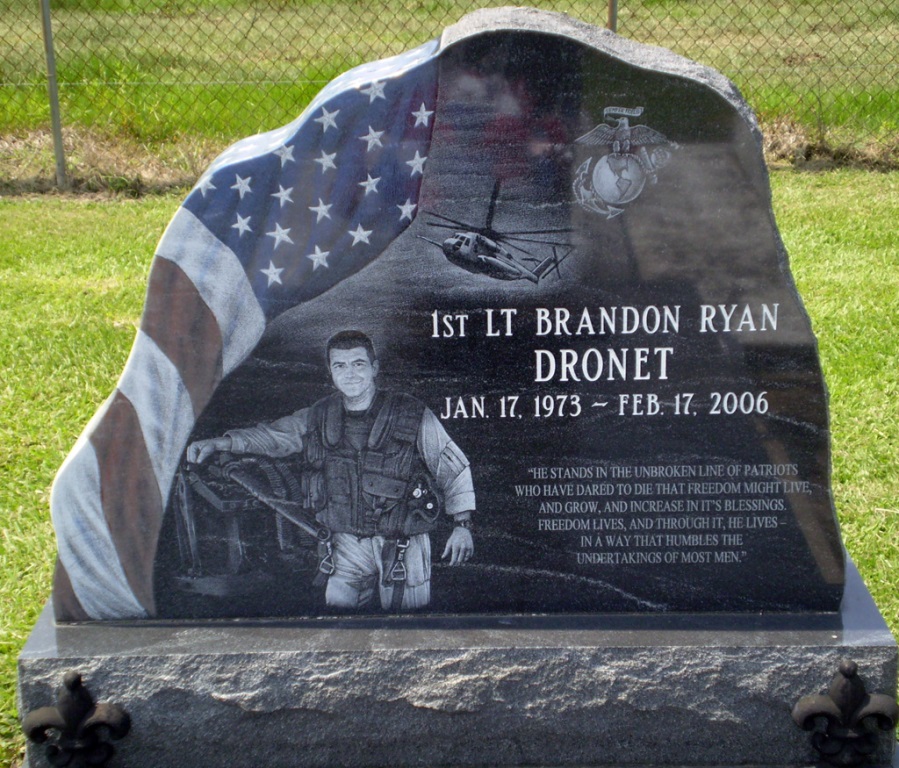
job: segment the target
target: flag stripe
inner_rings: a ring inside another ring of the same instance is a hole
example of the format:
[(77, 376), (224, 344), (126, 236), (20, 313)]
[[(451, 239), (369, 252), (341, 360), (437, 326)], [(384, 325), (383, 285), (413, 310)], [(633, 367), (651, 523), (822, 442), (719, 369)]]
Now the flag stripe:
[(153, 592), (153, 575), (154, 557), (162, 522), (164, 507), (146, 445), (139, 437), (141, 429), (137, 413), (129, 400), (120, 392), (115, 392), (103, 419), (91, 435), (90, 442), (96, 454), (100, 475), (102, 508), (117, 552), (129, 585), (137, 598), (151, 616), (155, 611)]
[(166, 259), (156, 259), (150, 275), (147, 301), (140, 329), (153, 340), (179, 371), (191, 398), (195, 419), (199, 416), (222, 377), (222, 340), (216, 318), (203, 300), (193, 283), (178, 265)]
[(70, 579), (61, 561), (57, 556), (54, 572), (53, 602), (54, 612), (57, 617), (64, 615), (68, 620), (77, 621), (84, 621), (90, 618), (75, 594)]
[(139, 331), (124, 373), (119, 383), (119, 390), (132, 403), (141, 429), (134, 437), (141, 435), (149, 455), (161, 499), (166, 500), (182, 451), (194, 425), (192, 401), (178, 370), (149, 336)]
[[(145, 616), (146, 612), (130, 588), (110, 532), (101, 503), (101, 479), (98, 461), (92, 445), (82, 438), (69, 455), (58, 473), (51, 498), (51, 511), (58, 541), (59, 557), (68, 575), (79, 603), (91, 618), (102, 619)], [(65, 605), (56, 605), (57, 617), (63, 620), (73, 620), (77, 617), (64, 614)]]
[(265, 318), (242, 266), (234, 253), (212, 234), (194, 214), (182, 207), (178, 211), (166, 231), (159, 245), (157, 256), (177, 263), (190, 279), (217, 320), (224, 345), (222, 349), (222, 371), (225, 376), (246, 357), (256, 344), (265, 327)]
[(61, 563), (59, 619), (134, 617), (154, 613), (153, 574), (156, 551), (171, 488), (194, 426), (222, 379), (241, 364), (255, 348), (269, 320), (298, 303), (315, 298), (378, 257), (414, 217), (433, 126), (429, 118), (435, 111), (438, 45), (436, 41), (408, 53), (350, 71), (325, 88), (299, 118), (286, 127), (239, 142), (215, 161), (173, 218), (158, 247), (149, 282), (146, 310), (117, 391), (88, 427), (56, 479), (54, 509)]

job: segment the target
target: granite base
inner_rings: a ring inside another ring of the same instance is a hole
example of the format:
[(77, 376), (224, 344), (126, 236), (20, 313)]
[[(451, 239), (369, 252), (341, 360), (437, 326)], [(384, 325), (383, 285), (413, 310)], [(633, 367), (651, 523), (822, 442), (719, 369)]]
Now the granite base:
[[(78, 670), (95, 699), (122, 705), (132, 717), (131, 733), (117, 745), (112, 765), (136, 768), (326, 766), (600, 765), (605, 766), (802, 766), (816, 763), (809, 735), (793, 723), (790, 712), (799, 697), (824, 691), (843, 657), (855, 659), (869, 690), (896, 696), (897, 646), (853, 565), (848, 565), (846, 594), (840, 615), (687, 615), (428, 619), (322, 620), (287, 624), (283, 622), (168, 624), (152, 622), (54, 625), (50, 608), (43, 613), (19, 659), (19, 707), (22, 714), (53, 703), (65, 670)], [(893, 757), (893, 736), (883, 733), (875, 764), (890, 765)], [(29, 745), (27, 766), (48, 766), (42, 747)]]

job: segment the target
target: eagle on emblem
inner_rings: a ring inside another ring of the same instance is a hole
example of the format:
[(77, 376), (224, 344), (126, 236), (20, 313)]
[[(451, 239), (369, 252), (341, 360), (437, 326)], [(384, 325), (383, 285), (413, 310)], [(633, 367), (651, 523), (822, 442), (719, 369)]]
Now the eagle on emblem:
[(624, 212), (622, 206), (636, 199), (642, 191), (647, 180), (657, 184), (657, 172), (670, 161), (671, 153), (680, 147), (659, 132), (645, 125), (630, 125), (630, 118), (641, 116), (643, 107), (632, 108), (608, 107), (604, 111), (604, 119), (615, 121), (600, 124), (576, 140), (577, 144), (607, 147), (612, 151), (599, 157), (591, 172), (592, 156), (583, 162), (576, 173), (572, 188), (581, 207), (611, 218)]

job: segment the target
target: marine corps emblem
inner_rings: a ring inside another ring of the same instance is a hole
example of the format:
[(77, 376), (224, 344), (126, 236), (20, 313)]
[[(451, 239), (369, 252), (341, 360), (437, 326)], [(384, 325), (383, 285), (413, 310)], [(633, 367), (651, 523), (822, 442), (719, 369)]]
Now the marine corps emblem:
[(623, 206), (635, 200), (641, 193), (648, 179), (653, 185), (657, 180), (657, 171), (670, 161), (671, 152), (679, 147), (660, 133), (644, 125), (630, 126), (629, 118), (641, 116), (643, 108), (606, 107), (603, 113), (604, 120), (614, 119), (616, 126), (604, 122), (576, 140), (578, 144), (610, 147), (611, 152), (600, 156), (591, 170), (594, 158), (590, 157), (581, 164), (576, 173), (572, 187), (578, 203), (586, 209), (612, 218), (624, 212)]

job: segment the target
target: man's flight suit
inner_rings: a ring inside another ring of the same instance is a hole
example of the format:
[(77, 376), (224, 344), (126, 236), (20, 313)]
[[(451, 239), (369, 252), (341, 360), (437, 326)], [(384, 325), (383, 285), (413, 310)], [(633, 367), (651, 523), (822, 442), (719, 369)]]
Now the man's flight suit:
[(234, 453), (254, 453), (277, 457), (301, 453), (306, 506), (314, 510), (317, 519), (332, 530), (333, 571), (328, 580), (325, 599), (331, 606), (355, 608), (369, 602), (378, 583), (382, 608), (421, 608), (429, 603), (431, 560), (429, 532), (436, 527), (441, 505), (453, 517), (476, 508), (470, 469), (466, 457), (446, 433), (436, 416), (415, 398), (403, 394), (378, 391), (366, 412), (347, 412), (338, 392), (305, 409), (267, 424), (227, 432)]

